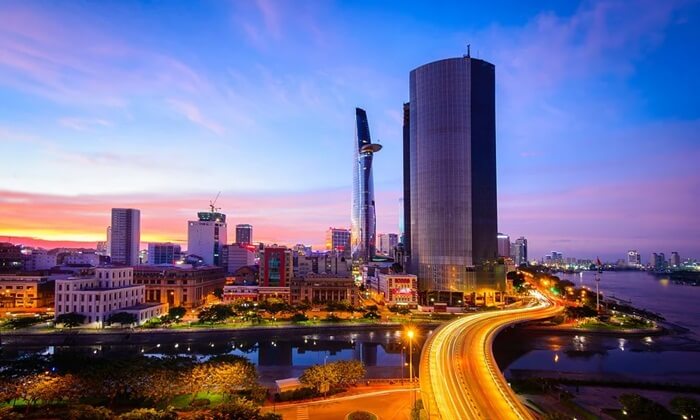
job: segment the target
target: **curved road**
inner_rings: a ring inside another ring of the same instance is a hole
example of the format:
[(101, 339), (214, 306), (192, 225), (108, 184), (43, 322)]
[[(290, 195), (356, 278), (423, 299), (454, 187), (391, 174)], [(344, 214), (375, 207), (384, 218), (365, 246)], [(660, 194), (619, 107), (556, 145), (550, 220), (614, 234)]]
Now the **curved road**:
[(431, 419), (533, 419), (532, 414), (520, 401), (505, 380), (497, 366), (492, 351), (493, 338), (504, 328), (515, 323), (546, 318), (555, 315), (563, 309), (535, 291), (536, 300), (525, 307), (476, 314), (453, 321), (436, 330), (426, 343), (421, 354), (420, 381), (421, 392), (424, 405)]

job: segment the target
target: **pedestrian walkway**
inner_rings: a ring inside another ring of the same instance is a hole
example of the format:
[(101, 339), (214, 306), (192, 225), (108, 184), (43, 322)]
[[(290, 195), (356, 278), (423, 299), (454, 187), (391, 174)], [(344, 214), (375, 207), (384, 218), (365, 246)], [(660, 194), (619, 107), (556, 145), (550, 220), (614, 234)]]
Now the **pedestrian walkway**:
[(296, 416), (297, 420), (309, 420), (309, 410), (308, 406), (305, 406), (301, 407), (297, 407), (296, 414)]

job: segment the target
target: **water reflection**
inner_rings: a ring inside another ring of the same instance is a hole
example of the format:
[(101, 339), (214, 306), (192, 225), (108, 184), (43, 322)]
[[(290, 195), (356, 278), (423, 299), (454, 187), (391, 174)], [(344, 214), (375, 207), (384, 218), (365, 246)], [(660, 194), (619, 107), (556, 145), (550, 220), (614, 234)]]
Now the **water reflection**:
[[(146, 345), (127, 344), (88, 346), (23, 347), (6, 348), (2, 349), (2, 360), (11, 361), (26, 356), (76, 353), (91, 354), (97, 357), (118, 358), (135, 356), (163, 358), (169, 356), (192, 357), (198, 360), (206, 360), (213, 356), (225, 354), (242, 356), (247, 358), (263, 370), (268, 367), (295, 368), (280, 371), (296, 374), (299, 368), (341, 360), (361, 360), (368, 369), (369, 376), (385, 377), (390, 376), (398, 377), (402, 372), (402, 367), (409, 364), (406, 339), (399, 330), (363, 332), (359, 330), (351, 332), (331, 332), (327, 334), (310, 334), (299, 336), (294, 334), (277, 331), (260, 333), (257, 337), (233, 337), (229, 339), (207, 341), (195, 340), (188, 341), (183, 337), (177, 337), (177, 342), (154, 343)], [(414, 366), (418, 366), (423, 339), (414, 339)], [(380, 370), (384, 368), (391, 368), (385, 372)], [(420, 335), (427, 336), (427, 330)]]
[(503, 332), (495, 341), (495, 354), (498, 365), (508, 378), (520, 375), (542, 377), (566, 374), (576, 378), (588, 377), (605, 379), (632, 380), (687, 383), (700, 386), (700, 343), (681, 336), (634, 336), (618, 337), (607, 335), (571, 335), (549, 336), (531, 331), (515, 328)]

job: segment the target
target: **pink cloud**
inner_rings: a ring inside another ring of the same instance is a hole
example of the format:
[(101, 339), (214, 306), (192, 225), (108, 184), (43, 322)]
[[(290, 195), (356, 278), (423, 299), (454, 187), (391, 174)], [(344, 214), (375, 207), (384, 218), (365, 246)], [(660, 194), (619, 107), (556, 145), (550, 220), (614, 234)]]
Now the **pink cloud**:
[[(110, 222), (110, 211), (112, 207), (131, 207), (141, 209), (142, 241), (171, 241), (186, 243), (186, 222), (196, 218), (197, 211), (206, 211), (211, 197), (199, 195), (165, 196), (144, 195), (63, 196), (0, 191), (0, 237), (7, 236), (42, 239), (46, 240), (91, 241), (104, 240), (105, 228)], [(323, 247), (325, 231), (330, 226), (348, 227), (349, 223), (349, 191), (343, 190), (320, 191), (261, 195), (257, 194), (223, 193), (217, 203), (228, 216), (230, 241), (235, 237), (232, 226), (238, 223), (249, 223), (255, 226), (255, 240), (268, 243), (295, 244), (301, 242), (319, 247)]]
[(500, 230), (515, 236), (526, 235), (530, 241), (534, 257), (538, 257), (551, 250), (562, 250), (572, 255), (591, 256), (597, 253), (610, 255), (616, 252), (620, 255), (628, 249), (639, 249), (645, 252), (679, 250), (687, 256), (697, 256), (700, 252), (697, 240), (700, 236), (700, 225), (697, 219), (697, 207), (700, 203), (700, 175), (688, 175), (641, 182), (633, 181), (610, 182), (537, 194), (511, 194), (502, 196), (499, 207)]

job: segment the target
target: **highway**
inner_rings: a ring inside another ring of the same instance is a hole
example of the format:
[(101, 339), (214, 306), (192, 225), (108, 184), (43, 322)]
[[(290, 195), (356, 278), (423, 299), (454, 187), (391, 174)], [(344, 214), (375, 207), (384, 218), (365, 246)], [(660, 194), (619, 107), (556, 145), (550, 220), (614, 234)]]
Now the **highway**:
[(495, 337), (502, 329), (515, 323), (546, 318), (556, 315), (562, 308), (538, 292), (533, 292), (534, 299), (524, 307), (480, 313), (464, 317), (448, 323), (436, 330), (427, 341), (421, 354), (420, 375), (421, 395), (430, 419), (533, 419), (531, 412), (523, 405), (507, 383), (497, 366), (492, 351), (492, 344)]

